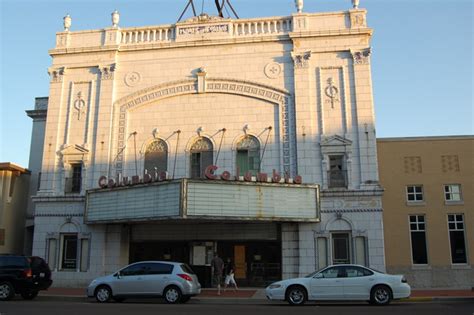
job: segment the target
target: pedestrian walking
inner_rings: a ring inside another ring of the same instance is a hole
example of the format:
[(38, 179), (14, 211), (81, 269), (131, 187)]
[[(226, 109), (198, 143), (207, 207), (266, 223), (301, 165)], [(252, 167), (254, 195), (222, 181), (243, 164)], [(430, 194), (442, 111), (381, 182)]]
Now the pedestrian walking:
[(217, 288), (218, 290), (217, 295), (221, 295), (221, 286), (224, 264), (223, 260), (220, 258), (217, 252), (214, 252), (214, 257), (211, 261), (211, 269), (214, 280), (217, 284)]
[(235, 279), (235, 266), (231, 259), (227, 257), (227, 261), (225, 265), (225, 282), (224, 293), (229, 285), (233, 285), (234, 287), (234, 292), (238, 290), (238, 288)]

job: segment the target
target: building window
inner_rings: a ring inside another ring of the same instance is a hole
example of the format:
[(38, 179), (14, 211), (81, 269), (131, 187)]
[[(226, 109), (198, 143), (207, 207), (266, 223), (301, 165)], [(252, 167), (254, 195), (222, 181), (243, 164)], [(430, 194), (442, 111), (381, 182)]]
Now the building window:
[(349, 239), (350, 241), (349, 233), (333, 233), (332, 235), (333, 249), (333, 264), (349, 264), (350, 262), (350, 244)]
[(37, 187), (37, 191), (41, 190), (40, 189), (41, 181), (42, 172), (39, 172), (38, 175)]
[(461, 193), (461, 186), (458, 184), (450, 184), (448, 185), (444, 185), (444, 187), (445, 201), (450, 202), (455, 202), (460, 201), (462, 200)]
[(427, 259), (427, 255), (425, 221), (425, 215), (409, 215), (410, 227), (411, 242), (412, 252), (412, 260), (413, 264), (426, 264), (428, 263)]
[(89, 249), (90, 243), (89, 239), (85, 238), (83, 239), (81, 239), (81, 254), (80, 271), (87, 271), (89, 268)]
[(463, 264), (467, 263), (467, 258), (465, 241), (464, 228), (464, 219), (463, 214), (448, 214), (448, 225), (450, 241), (451, 252), (452, 264)]
[(47, 262), (51, 270), (55, 270), (56, 268), (56, 257), (57, 243), (57, 239), (51, 238), (52, 239), (47, 239), (48, 245)]
[(413, 186), (408, 186), (406, 187), (407, 199), (408, 202), (419, 202), (423, 201), (423, 187), (420, 185), (411, 185)]
[(259, 142), (255, 137), (247, 135), (242, 139), (238, 142), (236, 147), (237, 151), (236, 162), (239, 173), (238, 175), (242, 176), (249, 172), (255, 177), (260, 170), (260, 146)]
[(156, 169), (158, 172), (167, 171), (168, 163), (168, 147), (165, 141), (159, 139), (154, 141), (146, 148), (145, 155), (145, 161), (144, 166), (145, 170), (149, 173), (153, 173)]
[(367, 258), (366, 247), (366, 237), (360, 236), (356, 236), (358, 237), (355, 237), (355, 263), (361, 265), (365, 266), (367, 265), (367, 261), (366, 256)]
[(10, 184), (9, 191), (9, 197), (11, 198), (13, 196), (14, 192), (15, 186), (17, 175), (17, 173), (15, 172), (11, 172)]
[(327, 266), (328, 265), (327, 260), (327, 238), (325, 237), (318, 237), (317, 240), (318, 261), (318, 268), (321, 269)]
[(80, 193), (81, 191), (82, 179), (82, 164), (72, 164), (71, 167), (71, 173), (70, 177), (66, 178), (66, 182), (65, 191), (67, 193)]
[(71, 269), (75, 270), (77, 267), (77, 259), (78, 239), (77, 234), (62, 234), (61, 240), (62, 246), (61, 269)]
[(330, 188), (343, 188), (347, 187), (347, 172), (345, 168), (344, 161), (344, 155), (333, 155), (329, 157), (329, 165), (330, 169), (328, 172), (328, 177), (329, 181), (328, 186)]
[(191, 178), (196, 179), (204, 177), (204, 171), (208, 166), (213, 164), (213, 147), (212, 142), (208, 139), (204, 137), (200, 137), (191, 147)]

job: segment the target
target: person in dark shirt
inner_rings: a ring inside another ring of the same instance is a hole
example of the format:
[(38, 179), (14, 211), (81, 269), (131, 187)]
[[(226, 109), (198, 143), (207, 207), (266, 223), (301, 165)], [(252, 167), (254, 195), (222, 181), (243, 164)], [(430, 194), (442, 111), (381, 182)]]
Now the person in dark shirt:
[(227, 257), (227, 261), (225, 265), (225, 282), (224, 293), (229, 285), (229, 284), (234, 286), (234, 291), (237, 291), (238, 289), (234, 276), (235, 272), (235, 266), (231, 259)]
[(221, 295), (221, 286), (224, 264), (223, 260), (220, 258), (217, 252), (214, 252), (214, 257), (211, 261), (211, 268), (213, 276), (213, 277), (217, 283), (217, 288), (218, 290), (217, 295)]

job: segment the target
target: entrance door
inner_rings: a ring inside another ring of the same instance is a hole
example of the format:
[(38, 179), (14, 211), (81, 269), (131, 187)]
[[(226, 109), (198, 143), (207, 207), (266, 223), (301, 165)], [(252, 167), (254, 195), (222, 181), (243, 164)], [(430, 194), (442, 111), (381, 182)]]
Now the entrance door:
[(350, 252), (349, 233), (334, 233), (333, 235), (332, 233), (333, 249), (333, 264), (349, 264), (350, 262)]
[(236, 270), (235, 271), (235, 278), (238, 279), (246, 279), (247, 277), (247, 273), (246, 256), (245, 252), (246, 248), (244, 245), (235, 245), (234, 248), (234, 262)]

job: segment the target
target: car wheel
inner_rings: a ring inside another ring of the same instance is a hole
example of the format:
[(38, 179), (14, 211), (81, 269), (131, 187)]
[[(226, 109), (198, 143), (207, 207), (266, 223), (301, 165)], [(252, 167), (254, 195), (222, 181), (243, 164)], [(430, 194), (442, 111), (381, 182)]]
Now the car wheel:
[(33, 299), (38, 295), (38, 291), (31, 290), (20, 292), (23, 299), (27, 300), (31, 300)]
[(370, 300), (371, 304), (378, 305), (386, 305), (390, 303), (392, 294), (390, 288), (384, 285), (377, 285), (372, 289), (371, 294), (371, 298)]
[(307, 298), (307, 294), (305, 288), (301, 286), (292, 286), (287, 290), (286, 295), (286, 299), (290, 305), (302, 305), (306, 302)]
[(14, 296), (15, 294), (14, 289), (10, 282), (4, 281), (5, 282), (0, 282), (0, 301), (4, 301), (11, 300)]
[(180, 303), (181, 301), (181, 303), (185, 303), (189, 301), (191, 298), (191, 296), (182, 296), (181, 299)]
[(181, 291), (178, 287), (174, 286), (170, 286), (165, 289), (164, 296), (166, 303), (173, 304), (175, 304), (181, 301), (182, 297), (182, 295)]
[(102, 285), (103, 286), (99, 286), (95, 291), (95, 297), (98, 303), (104, 303), (110, 301), (112, 294), (111, 290), (108, 286)]

